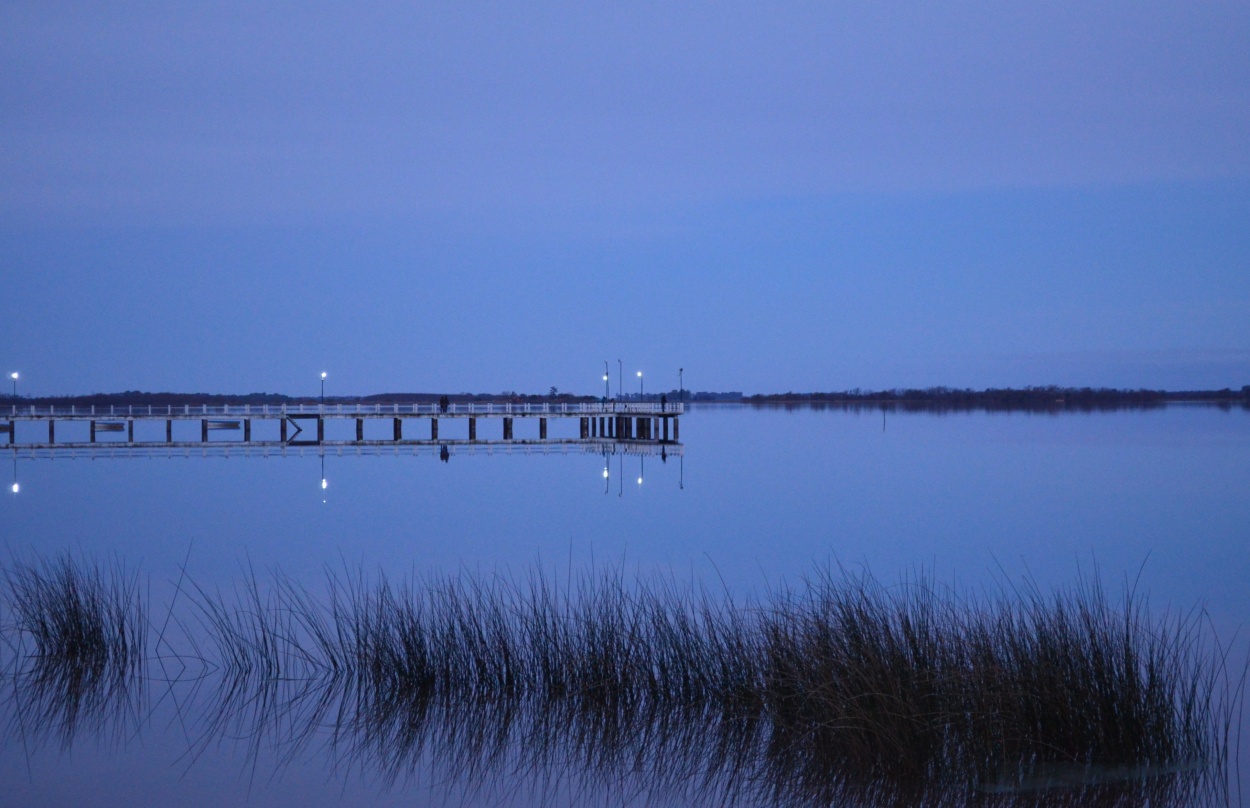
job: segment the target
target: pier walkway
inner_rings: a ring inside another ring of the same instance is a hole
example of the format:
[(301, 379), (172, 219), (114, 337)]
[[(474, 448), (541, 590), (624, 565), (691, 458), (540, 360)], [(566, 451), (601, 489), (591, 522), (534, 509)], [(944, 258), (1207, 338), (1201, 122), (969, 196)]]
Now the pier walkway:
[[(344, 404), (225, 405), (15, 406), (0, 411), (0, 440), (15, 448), (44, 451), (79, 450), (101, 447), (136, 449), (166, 448), (173, 449), (247, 447), (267, 448), (295, 446), (354, 447), (444, 446), (505, 448), (512, 446), (579, 448), (600, 453), (626, 448), (662, 447), (670, 454), (679, 454), (679, 419), (686, 409), (681, 403), (639, 402), (533, 403), (426, 402), (418, 403), (379, 402)], [(568, 424), (577, 419), (577, 436), (549, 436), (549, 423)], [(515, 431), (515, 419), (537, 423), (537, 435), (517, 437)], [(327, 424), (335, 431), (354, 421), (354, 438), (327, 438)], [(500, 422), (488, 431), (499, 436), (479, 438), (479, 420)], [(440, 422), (467, 434), (440, 437)], [(57, 424), (63, 424), (76, 435), (57, 438)], [(420, 437), (414, 436), (419, 425), (429, 430)], [(163, 425), (164, 429), (153, 434), (153, 425)]]

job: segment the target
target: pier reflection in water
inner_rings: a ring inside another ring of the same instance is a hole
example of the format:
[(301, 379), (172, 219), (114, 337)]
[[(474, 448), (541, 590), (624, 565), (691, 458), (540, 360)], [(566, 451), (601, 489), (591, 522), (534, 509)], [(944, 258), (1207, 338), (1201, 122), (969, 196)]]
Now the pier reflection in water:
[(108, 732), (120, 743), (141, 743), (160, 702), (172, 707), (187, 734), (186, 759), (235, 743), (254, 761), (271, 751), (278, 762), (323, 755), (329, 768), (393, 782), (426, 779), (450, 784), (459, 797), (490, 799), (509, 791), (627, 794), (695, 804), (860, 805), (1189, 805), (1219, 802), (1228, 751), (1222, 731), (1234, 708), (1221, 664), (1199, 622), (1155, 620), (1130, 595), (1117, 604), (1094, 581), (1052, 594), (1006, 587), (994, 598), (969, 599), (922, 579), (886, 588), (866, 576), (818, 570), (807, 588), (746, 604), (667, 581), (628, 580), (617, 571), (560, 582), (538, 571), (516, 578), (461, 576), (394, 582), (355, 571), (331, 573), (323, 598), (281, 574), (251, 576), (224, 595), (185, 576), (176, 585), (177, 604), (145, 604), (132, 571), (68, 556), (13, 562), (3, 571), (11, 623), (4, 624), (6, 729), (26, 748)]

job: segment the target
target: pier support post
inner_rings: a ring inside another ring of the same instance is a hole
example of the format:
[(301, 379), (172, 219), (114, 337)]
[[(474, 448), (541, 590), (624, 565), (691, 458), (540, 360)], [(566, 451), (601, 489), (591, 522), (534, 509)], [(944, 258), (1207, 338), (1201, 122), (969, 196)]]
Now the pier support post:
[(356, 441), (363, 441), (363, 422), (364, 422), (362, 418), (356, 418)]
[(324, 440), (324, 417), (317, 417), (317, 439), (318, 443), (322, 443)]
[[(9, 441), (11, 445), (15, 443), (16, 421), (12, 420), (8, 423)], [(94, 422), (92, 422), (93, 433), (94, 435)]]
[(251, 438), (251, 419), (245, 419), (243, 423), (244, 427), (244, 442), (250, 442)]
[[(539, 417), (539, 438), (545, 440), (547, 437), (548, 429), (547, 418)], [(587, 425), (587, 419), (582, 417), (582, 438), (586, 437)]]
[[(55, 443), (55, 420), (49, 420), (48, 429), (48, 440), (49, 444)], [(11, 430), (12, 432), (12, 425)]]
[(96, 440), (96, 430), (97, 424), (95, 420), (90, 421), (90, 442), (95, 444)]
[(402, 440), (402, 419), (397, 417), (393, 419), (393, 440), (398, 441)]
[(506, 416), (503, 420), (503, 440), (513, 440), (513, 419)]
[(669, 419), (663, 419), (662, 438), (666, 443), (669, 439)]
[(431, 418), (430, 425), (430, 440), (438, 440), (439, 424), (438, 418)]
[(675, 417), (672, 420), (673, 438), (674, 442), (679, 440), (679, 419)]
[(208, 423), (207, 419), (201, 419), (201, 438), (202, 442), (208, 442)]
[(134, 443), (134, 419), (129, 419), (127, 423), (127, 443)]
[(280, 422), (280, 440), (285, 443), (288, 438), (287, 418), (283, 416)]
[[(172, 420), (166, 420), (166, 428), (165, 433), (166, 439), (166, 443), (172, 443)], [(283, 423), (284, 436), (285, 438), (285, 420)]]
[(477, 439), (476, 434), (476, 418), (470, 417), (468, 420), (468, 436), (470, 441), (474, 441)]
[[(589, 437), (589, 423), (590, 419), (583, 417), (579, 419), (579, 426), (580, 430), (579, 434), (581, 439), (585, 439)], [(545, 419), (540, 419), (540, 438), (546, 438), (546, 428)]]

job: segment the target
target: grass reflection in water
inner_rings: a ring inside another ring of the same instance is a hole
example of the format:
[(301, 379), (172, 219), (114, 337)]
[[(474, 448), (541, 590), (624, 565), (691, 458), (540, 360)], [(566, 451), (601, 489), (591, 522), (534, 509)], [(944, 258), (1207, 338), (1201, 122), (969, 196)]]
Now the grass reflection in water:
[[(887, 588), (868, 576), (823, 569), (801, 588), (747, 603), (662, 580), (631, 580), (614, 570), (561, 584), (538, 572), (516, 579), (465, 575), (399, 583), (355, 573), (330, 575), (323, 597), (280, 575), (247, 578), (228, 595), (184, 585), (197, 616), (180, 622), (186, 648), (215, 671), (192, 754), (226, 738), (245, 738), (255, 753), (268, 746), (292, 757), (323, 746), (336, 765), (403, 782), (436, 767), (445, 782), (503, 784), (525, 777), (540, 789), (557, 782), (587, 792), (631, 790), (706, 803), (1010, 805), (1160, 805), (1218, 801), (1223, 795), (1233, 697), (1218, 650), (1196, 619), (1153, 620), (1130, 594), (1114, 604), (1095, 581), (1047, 595), (1028, 585), (973, 599), (920, 579)], [(140, 688), (145, 637), (133, 579), (69, 558), (6, 570), (7, 599), (15, 620), (5, 625), (14, 702), (47, 718), (56, 703), (67, 735), (77, 726), (68, 716), (122, 707)]]

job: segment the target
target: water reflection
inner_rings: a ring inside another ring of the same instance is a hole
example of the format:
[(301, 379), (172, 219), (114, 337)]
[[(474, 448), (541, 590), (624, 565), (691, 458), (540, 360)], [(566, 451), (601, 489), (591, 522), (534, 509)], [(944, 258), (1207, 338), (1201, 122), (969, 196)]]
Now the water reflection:
[[(241, 743), (253, 760), (274, 749), (280, 760), (325, 753), (332, 768), (373, 774), (396, 784), (432, 771), (443, 781), (492, 793), (527, 783), (537, 792), (571, 788), (579, 793), (628, 794), (699, 804), (858, 805), (1186, 805), (1219, 799), (1229, 740), (1220, 734), (1234, 708), (1219, 657), (1196, 621), (1154, 621), (1131, 595), (1115, 606), (1094, 581), (1048, 595), (1025, 586), (982, 599), (954, 595), (923, 578), (887, 589), (868, 577), (818, 570), (805, 588), (746, 603), (661, 581), (629, 580), (615, 571), (561, 582), (537, 572), (520, 578), (465, 576), (393, 583), (356, 572), (330, 575), (320, 596), (281, 575), (249, 575), (227, 594), (180, 584), (189, 614), (168, 622), (184, 636), (158, 635), (162, 671), (175, 644), (182, 673), (169, 678), (169, 694), (182, 690), (179, 712), (193, 727), (189, 757), (224, 743)], [(68, 557), (7, 568), (5, 599), (16, 620), (4, 626), (12, 733), (30, 740), (50, 731), (64, 743), (117, 726), (136, 726), (150, 670), (144, 614), (133, 575)]]

